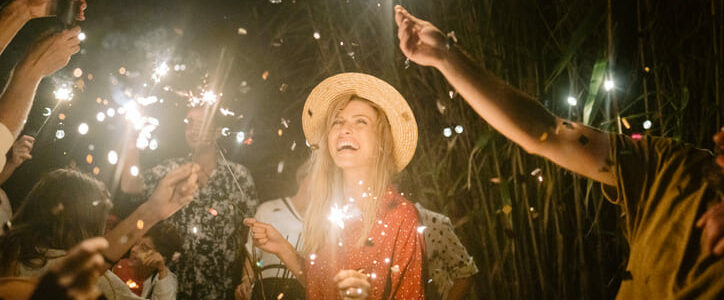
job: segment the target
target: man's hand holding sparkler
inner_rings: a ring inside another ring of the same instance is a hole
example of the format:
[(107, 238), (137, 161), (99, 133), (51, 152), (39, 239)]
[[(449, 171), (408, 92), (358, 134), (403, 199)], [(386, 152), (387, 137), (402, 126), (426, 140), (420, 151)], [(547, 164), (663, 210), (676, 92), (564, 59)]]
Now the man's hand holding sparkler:
[(107, 262), (114, 263), (119, 259), (155, 224), (169, 217), (192, 201), (198, 188), (197, 177), (199, 166), (193, 163), (187, 163), (171, 171), (161, 180), (148, 200), (141, 205), (109, 232), (105, 236), (111, 246), (104, 253)]
[[(699, 219), (696, 224), (697, 227), (703, 230), (703, 248), (715, 255), (720, 255), (724, 254), (724, 203), (721, 198), (719, 203), (709, 208)], [(718, 168), (718, 176), (724, 177), (724, 127), (718, 133), (714, 135), (713, 139), (715, 143), (715, 163)], [(721, 183), (724, 179), (719, 179), (718, 182)]]
[(198, 187), (197, 178), (198, 180), (199, 165), (194, 163), (188, 163), (171, 171), (161, 180), (148, 200), (144, 204), (155, 216), (161, 220), (168, 218), (181, 208), (191, 202)]

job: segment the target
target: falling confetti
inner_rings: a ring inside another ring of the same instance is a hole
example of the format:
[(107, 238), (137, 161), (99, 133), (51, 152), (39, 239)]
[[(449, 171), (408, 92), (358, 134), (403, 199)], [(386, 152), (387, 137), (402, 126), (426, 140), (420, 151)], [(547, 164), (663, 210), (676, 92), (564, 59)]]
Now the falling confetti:
[(116, 151), (112, 150), (108, 152), (108, 160), (110, 164), (115, 165), (117, 164), (118, 160), (118, 154)]
[(65, 136), (65, 131), (62, 129), (58, 129), (55, 134), (55, 137), (58, 139), (63, 139)]
[(144, 221), (142, 220), (137, 220), (137, 224), (136, 225), (137, 229), (142, 230), (144, 227)]
[(208, 210), (210, 214), (214, 216), (218, 216), (218, 212), (217, 210), (213, 208), (209, 208), (209, 210)]

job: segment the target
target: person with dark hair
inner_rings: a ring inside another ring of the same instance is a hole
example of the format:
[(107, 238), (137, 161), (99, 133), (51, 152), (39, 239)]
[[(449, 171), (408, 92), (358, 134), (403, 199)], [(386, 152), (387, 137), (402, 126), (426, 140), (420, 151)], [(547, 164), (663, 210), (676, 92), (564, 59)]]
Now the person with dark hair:
[(166, 222), (174, 227), (183, 239), (183, 244), (180, 259), (174, 270), (179, 280), (179, 299), (228, 299), (233, 297), (235, 287), (242, 275), (241, 268), (243, 264), (240, 254), (244, 246), (245, 229), (242, 224), (245, 214), (252, 215), (256, 208), (257, 200), (254, 185), (250, 172), (242, 165), (226, 160), (216, 142), (221, 135), (221, 130), (215, 106), (206, 105), (189, 108), (185, 121), (185, 132), (186, 142), (191, 151), (188, 156), (167, 159), (159, 164), (144, 170), (136, 177), (130, 171), (132, 166), (139, 166), (139, 152), (135, 145), (129, 145), (126, 151), (126, 159), (123, 167), (120, 186), (125, 194), (148, 196), (161, 178), (176, 166), (189, 162), (200, 164), (199, 181), (200, 190), (194, 197), (194, 201)]
[(102, 183), (82, 173), (73, 170), (59, 169), (46, 174), (31, 190), (12, 219), (10, 230), (0, 237), (0, 270), (3, 276), (36, 276), (45, 272), (49, 266), (48, 262), (64, 255), (66, 250), (86, 239), (103, 235), (106, 218), (111, 207), (110, 196)]
[(616, 298), (624, 299), (724, 299), (724, 261), (721, 256), (724, 252), (724, 205), (721, 201), (724, 158), (724, 130), (715, 135), (717, 157), (710, 152), (670, 138), (645, 136), (638, 140), (622, 134), (604, 132), (586, 125), (556, 117), (534, 98), (509, 85), (472, 60), (431, 23), (413, 16), (401, 6), (395, 6), (395, 12), (400, 50), (413, 62), (438, 69), (472, 108), (494, 128), (529, 152), (546, 158), (566, 169), (601, 183), (603, 193), (613, 203), (618, 205), (624, 218), (624, 233), (630, 248), (625, 274)]
[[(107, 216), (111, 206), (109, 194), (102, 183), (82, 173), (72, 170), (61, 169), (50, 172), (42, 177), (31, 190), (12, 221), (12, 225), (6, 233), (0, 236), (0, 276), (36, 277), (48, 271), (66, 255), (67, 250), (87, 239), (103, 235)], [(191, 164), (187, 164), (170, 172), (160, 183), (149, 199), (113, 229), (104, 235), (111, 246), (102, 251), (105, 260), (110, 263), (114, 262), (151, 228), (160, 221), (169, 217), (182, 207), (190, 202), (196, 190), (196, 174), (198, 167)], [(131, 293), (124, 285), (127, 295), (123, 289), (114, 289), (114, 282), (120, 281), (112, 272), (106, 271), (98, 285), (107, 299), (128, 299)]]
[(159, 299), (175, 299), (177, 292), (177, 282), (176, 275), (167, 269), (167, 263), (171, 261), (174, 254), (181, 250), (182, 240), (174, 228), (168, 224), (160, 223), (149, 230), (131, 249), (129, 258), (120, 260), (113, 268), (113, 272), (121, 279), (121, 283), (126, 285), (133, 293), (144, 298)]

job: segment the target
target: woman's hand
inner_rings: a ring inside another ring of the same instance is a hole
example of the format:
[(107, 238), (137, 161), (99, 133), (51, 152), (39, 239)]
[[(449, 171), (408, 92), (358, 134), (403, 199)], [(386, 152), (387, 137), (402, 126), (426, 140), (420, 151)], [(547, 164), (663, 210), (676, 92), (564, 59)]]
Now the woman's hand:
[(371, 286), (366, 275), (359, 271), (353, 270), (341, 270), (333, 279), (336, 285), (340, 295), (344, 299), (367, 299)]
[(265, 223), (256, 221), (254, 218), (246, 218), (243, 222), (246, 226), (250, 227), (252, 238), (255, 246), (265, 251), (279, 256), (285, 251), (289, 249), (289, 243), (272, 225)]

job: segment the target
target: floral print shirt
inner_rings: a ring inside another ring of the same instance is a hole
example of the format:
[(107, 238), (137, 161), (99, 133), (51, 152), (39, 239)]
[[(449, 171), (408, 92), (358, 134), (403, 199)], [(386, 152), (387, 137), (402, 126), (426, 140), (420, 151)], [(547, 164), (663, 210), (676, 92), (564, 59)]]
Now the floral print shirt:
[[(207, 184), (199, 189), (192, 202), (164, 221), (176, 228), (183, 241), (180, 259), (174, 271), (178, 275), (179, 299), (233, 299), (234, 290), (241, 277), (241, 251), (244, 246), (243, 235), (244, 230), (243, 217), (252, 217), (258, 203), (252, 178), (249, 171), (242, 165), (217, 159), (217, 166), (211, 173)], [(142, 174), (146, 200), (160, 180), (170, 171), (190, 161), (191, 156), (169, 159), (150, 169), (145, 170)], [(238, 187), (234, 180), (234, 176), (238, 181)]]

